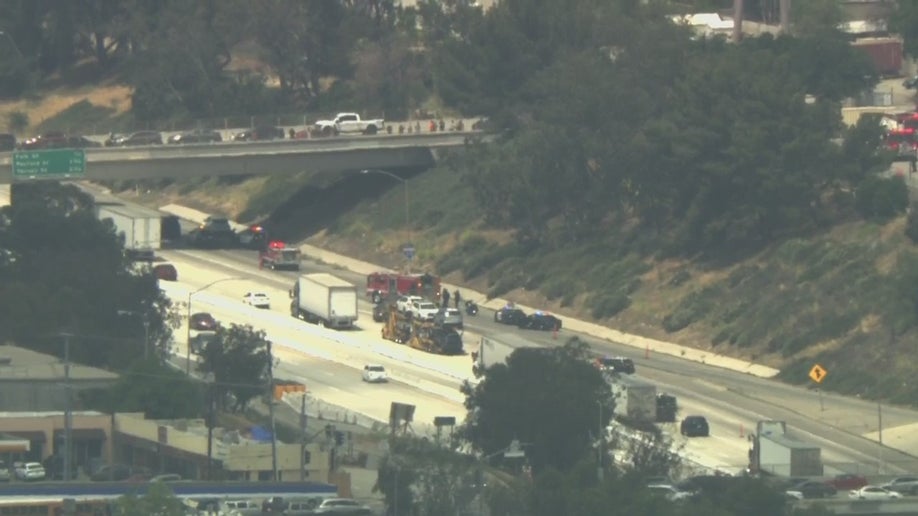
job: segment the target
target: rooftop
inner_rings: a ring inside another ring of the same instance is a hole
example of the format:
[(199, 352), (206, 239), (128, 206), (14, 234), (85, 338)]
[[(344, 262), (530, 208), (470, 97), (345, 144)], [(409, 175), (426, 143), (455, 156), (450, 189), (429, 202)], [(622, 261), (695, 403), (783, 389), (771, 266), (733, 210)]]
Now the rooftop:
[[(0, 381), (45, 380), (59, 381), (64, 379), (64, 364), (60, 358), (50, 355), (11, 345), (0, 345)], [(118, 378), (117, 374), (97, 368), (71, 363), (70, 372), (70, 378), (75, 381), (98, 380), (114, 380)]]

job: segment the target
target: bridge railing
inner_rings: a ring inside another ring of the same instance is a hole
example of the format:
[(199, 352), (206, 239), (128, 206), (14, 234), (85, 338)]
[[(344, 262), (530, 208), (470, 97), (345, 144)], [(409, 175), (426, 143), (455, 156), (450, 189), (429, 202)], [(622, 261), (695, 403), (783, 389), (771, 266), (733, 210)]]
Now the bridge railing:
[[(337, 112), (287, 112), (272, 114), (242, 115), (184, 120), (165, 120), (145, 122), (131, 121), (130, 122), (106, 120), (78, 126), (57, 127), (53, 128), (71, 134), (95, 135), (115, 133), (130, 133), (143, 130), (150, 130), (164, 132), (177, 132), (198, 129), (223, 130), (240, 129), (263, 126), (294, 127), (303, 127), (312, 125), (318, 120), (334, 118)], [(442, 113), (416, 109), (405, 121), (403, 116), (397, 120), (380, 113), (358, 112), (361, 116), (368, 119), (381, 118), (397, 127), (399, 123), (420, 123), (427, 130), (426, 124), (431, 120), (444, 120), (448, 125), (451, 120), (476, 120), (482, 117), (446, 116)]]

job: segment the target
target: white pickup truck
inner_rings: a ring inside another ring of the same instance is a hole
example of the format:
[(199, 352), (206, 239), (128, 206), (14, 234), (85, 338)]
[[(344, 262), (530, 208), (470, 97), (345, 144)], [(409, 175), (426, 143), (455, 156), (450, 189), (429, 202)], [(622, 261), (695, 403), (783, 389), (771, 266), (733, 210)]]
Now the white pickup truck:
[(361, 119), (360, 115), (356, 113), (338, 113), (333, 120), (320, 120), (315, 123), (316, 132), (321, 135), (326, 136), (336, 135), (342, 133), (359, 133), (371, 135), (376, 134), (384, 128), (384, 119)]

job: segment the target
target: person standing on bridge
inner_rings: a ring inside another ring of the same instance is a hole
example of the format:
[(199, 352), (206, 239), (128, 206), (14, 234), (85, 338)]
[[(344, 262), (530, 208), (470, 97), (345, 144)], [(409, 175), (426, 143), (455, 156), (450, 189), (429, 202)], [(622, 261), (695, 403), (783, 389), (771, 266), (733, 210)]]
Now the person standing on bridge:
[(459, 308), (461, 300), (461, 296), (459, 291), (457, 287), (454, 293), (454, 297), (453, 295), (454, 300), (455, 308)]
[(449, 305), (450, 293), (448, 289), (444, 289), (442, 293), (442, 307), (446, 309)]

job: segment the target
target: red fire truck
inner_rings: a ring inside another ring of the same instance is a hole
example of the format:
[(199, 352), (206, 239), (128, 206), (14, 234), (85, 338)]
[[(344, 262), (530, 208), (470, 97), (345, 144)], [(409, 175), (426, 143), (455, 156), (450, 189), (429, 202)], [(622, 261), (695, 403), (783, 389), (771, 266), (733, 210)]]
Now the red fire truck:
[(375, 272), (367, 276), (366, 294), (374, 303), (378, 303), (383, 299), (391, 295), (403, 295), (408, 294), (421, 296), (439, 303), (441, 290), (441, 278), (426, 273), (421, 275), (406, 275), (395, 273)]
[(887, 132), (885, 136), (885, 144), (888, 149), (897, 152), (901, 155), (914, 155), (918, 149), (918, 136), (915, 129), (911, 128), (902, 128), (900, 129), (893, 129)]
[(299, 270), (300, 266), (300, 253), (299, 249), (292, 247), (288, 247), (283, 241), (270, 241), (267, 246), (266, 250), (260, 253), (260, 267), (263, 268), (267, 267), (273, 270), (282, 269)]

